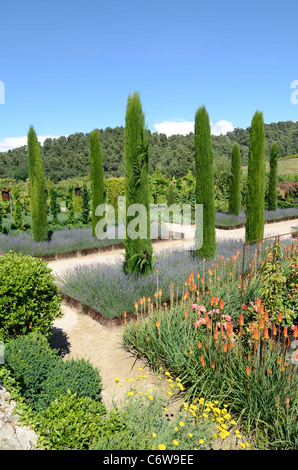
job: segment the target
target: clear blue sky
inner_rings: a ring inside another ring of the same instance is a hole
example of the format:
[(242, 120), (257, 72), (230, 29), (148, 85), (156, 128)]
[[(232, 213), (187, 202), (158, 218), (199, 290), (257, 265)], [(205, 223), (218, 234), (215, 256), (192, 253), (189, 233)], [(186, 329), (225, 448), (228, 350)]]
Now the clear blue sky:
[(88, 132), (95, 128), (104, 128), (124, 125), (127, 96), (137, 90), (140, 94), (148, 128), (154, 131), (156, 123), (182, 120), (192, 122), (198, 106), (205, 105), (212, 123), (226, 120), (235, 127), (248, 127), (255, 110), (263, 111), (265, 123), (298, 119), (298, 106), (291, 102), (291, 82), (298, 79), (298, 52), (297, 1), (257, 0), (248, 1), (154, 0), (146, 2), (131, 0), (104, 2), (99, 0), (38, 2), (30, 0), (1, 3), (0, 80), (5, 84), (5, 104), (0, 104), (0, 140), (25, 136), (31, 123), (39, 135), (59, 136), (79, 132)]

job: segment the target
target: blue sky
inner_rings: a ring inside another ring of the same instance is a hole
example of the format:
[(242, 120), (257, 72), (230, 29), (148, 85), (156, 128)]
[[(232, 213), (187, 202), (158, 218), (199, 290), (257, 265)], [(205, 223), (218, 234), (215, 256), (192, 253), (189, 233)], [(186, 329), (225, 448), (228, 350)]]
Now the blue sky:
[(34, 125), (39, 136), (58, 136), (124, 125), (127, 97), (136, 90), (140, 93), (147, 126), (151, 131), (190, 132), (195, 113), (199, 106), (206, 105), (214, 133), (224, 132), (235, 127), (248, 128), (255, 110), (263, 111), (265, 123), (298, 119), (298, 104), (291, 103), (291, 83), (298, 78), (298, 54), (297, 1), (255, 0), (248, 2), (231, 1), (153, 0), (146, 2), (131, 0), (114, 0), (110, 2), (53, 0), (45, 3), (29, 0), (2, 3), (0, 37), (0, 79), (5, 87), (5, 103), (0, 105), (0, 150), (23, 143), (30, 125)]

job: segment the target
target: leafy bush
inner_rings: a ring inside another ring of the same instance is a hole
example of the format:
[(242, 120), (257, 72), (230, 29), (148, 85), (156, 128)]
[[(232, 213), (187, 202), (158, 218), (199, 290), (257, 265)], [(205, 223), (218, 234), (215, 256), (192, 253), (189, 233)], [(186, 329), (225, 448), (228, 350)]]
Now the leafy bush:
[(98, 369), (87, 361), (83, 359), (63, 361), (57, 350), (52, 350), (46, 338), (32, 333), (30, 334), (13, 340), (8, 343), (5, 348), (5, 362), (12, 371), (15, 378), (19, 383), (23, 394), (27, 402), (34, 409), (40, 411), (46, 409), (52, 401), (61, 395), (65, 395), (68, 389), (73, 393), (77, 393), (79, 397), (87, 397), (99, 401), (101, 397), (102, 384)]
[(60, 360), (50, 371), (46, 380), (42, 383), (39, 396), (34, 404), (35, 409), (42, 410), (46, 409), (52, 401), (54, 401), (58, 396), (66, 394), (68, 389), (73, 393), (77, 393), (78, 398), (87, 397), (100, 402), (102, 386), (101, 378), (98, 371), (90, 362), (83, 359), (71, 359), (64, 362)]
[(61, 396), (54, 400), (46, 410), (38, 414), (35, 421), (34, 429), (39, 435), (39, 444), (46, 450), (88, 450), (94, 439), (98, 439), (100, 435), (105, 432), (110, 433), (118, 424), (116, 415), (112, 415), (112, 419), (106, 419), (107, 412), (103, 404), (93, 400), (89, 397), (79, 397), (69, 391), (63, 396)]
[(26, 334), (31, 331), (34, 331), (45, 335), (49, 335), (51, 331), (51, 326), (53, 319), (59, 315), (60, 309), (60, 296), (52, 274), (50, 268), (42, 261), (26, 255), (10, 253), (0, 257), (0, 328), (3, 332), (4, 337), (8, 338)]
[(13, 375), (20, 385), (22, 393), (27, 401), (34, 405), (35, 400), (38, 400), (41, 387), (43, 382), (62, 359), (58, 356), (57, 351), (51, 349), (48, 342), (45, 337), (33, 333), (15, 339), (6, 344), (5, 349), (5, 363), (13, 373)]

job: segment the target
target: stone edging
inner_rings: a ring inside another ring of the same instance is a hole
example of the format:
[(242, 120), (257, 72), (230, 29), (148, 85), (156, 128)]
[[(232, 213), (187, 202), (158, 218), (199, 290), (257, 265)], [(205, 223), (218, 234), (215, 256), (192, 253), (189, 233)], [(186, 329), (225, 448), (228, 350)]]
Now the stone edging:
[[(103, 326), (113, 327), (123, 325), (125, 317), (122, 315), (118, 317), (112, 318), (107, 317), (102, 314), (91, 307), (85, 305), (76, 299), (61, 292), (61, 297), (63, 302), (64, 302), (68, 305), (77, 309), (83, 313), (88, 315)], [(126, 318), (127, 321), (134, 319), (136, 315), (132, 313), (127, 313)]]

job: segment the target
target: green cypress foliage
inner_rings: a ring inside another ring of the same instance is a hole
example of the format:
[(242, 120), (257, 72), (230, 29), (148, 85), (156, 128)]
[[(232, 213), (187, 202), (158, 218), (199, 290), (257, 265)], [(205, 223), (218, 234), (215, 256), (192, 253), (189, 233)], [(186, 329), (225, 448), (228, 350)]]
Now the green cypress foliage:
[(50, 190), (50, 209), (52, 217), (52, 224), (56, 225), (57, 223), (58, 225), (58, 215), (60, 211), (60, 206), (58, 202), (58, 199), (56, 189), (53, 187), (51, 187)]
[(265, 134), (263, 116), (262, 112), (256, 111), (253, 117), (251, 125), (249, 147), (247, 184), (246, 207), (246, 233), (245, 235), (246, 241), (252, 241), (262, 239), (264, 234), (264, 211), (265, 189)]
[(173, 204), (175, 204), (175, 201), (174, 188), (173, 184), (170, 184), (169, 187), (167, 203), (168, 207), (169, 207)]
[[(141, 204), (144, 208), (143, 212), (133, 215), (126, 215), (126, 231), (125, 250), (126, 254), (125, 269), (127, 273), (136, 272), (144, 274), (152, 272), (152, 242), (150, 236), (149, 176), (148, 175), (149, 153), (145, 127), (145, 120), (139, 94), (134, 92), (133, 96), (129, 95), (127, 105), (125, 123), (125, 177), (126, 213), (131, 205), (136, 204)], [(140, 237), (133, 240), (128, 232), (130, 223), (136, 218), (139, 222), (136, 231), (143, 232)]]
[(241, 159), (239, 143), (235, 142), (232, 149), (231, 164), (231, 170), (232, 176), (230, 181), (229, 196), (229, 214), (239, 215), (241, 207), (241, 185), (240, 187), (241, 179)]
[(268, 209), (269, 211), (273, 211), (277, 210), (277, 195), (278, 173), (278, 148), (277, 143), (273, 143), (270, 150), (270, 167), (269, 184), (268, 205)]
[(203, 204), (203, 241), (201, 249), (195, 249), (195, 255), (200, 257), (211, 258), (215, 256), (216, 246), (215, 217), (214, 171), (213, 166), (213, 157), (210, 126), (208, 113), (203, 105), (197, 111), (195, 117), (195, 161), (196, 183), (196, 204)]
[(23, 222), (23, 206), (20, 191), (18, 186), (16, 186), (13, 191), (14, 205), (14, 214), (13, 212), (14, 222), (15, 228), (18, 230), (22, 230), (24, 229)]
[(90, 209), (90, 204), (89, 193), (86, 184), (83, 184), (82, 191), (82, 207), (81, 220), (83, 223), (84, 224), (88, 224), (90, 217), (90, 213), (89, 215)]
[(45, 180), (39, 145), (35, 131), (31, 125), (28, 134), (28, 144), (27, 148), (28, 162), (29, 186), (31, 214), (31, 224), (33, 239), (35, 241), (44, 241), (48, 239), (47, 207), (47, 200), (46, 195)]
[(118, 217), (118, 197), (115, 184), (114, 181), (113, 181), (111, 189), (110, 200), (110, 202), (113, 208), (114, 208), (115, 214), (115, 220), (117, 223)]
[(3, 231), (3, 206), (1, 201), (0, 203), (0, 233), (4, 232)]
[(96, 129), (91, 132), (90, 137), (90, 152), (91, 174), (90, 172), (91, 180), (92, 208), (92, 235), (96, 236), (95, 228), (98, 221), (103, 217), (95, 215), (95, 211), (97, 207), (105, 202), (105, 191), (104, 176), (102, 155), (101, 148), (99, 131)]
[(66, 203), (67, 211), (68, 215), (67, 222), (69, 225), (74, 225), (75, 221), (74, 199), (74, 192), (73, 187), (71, 184), (68, 188), (66, 195)]

